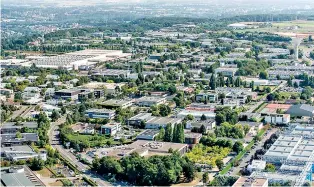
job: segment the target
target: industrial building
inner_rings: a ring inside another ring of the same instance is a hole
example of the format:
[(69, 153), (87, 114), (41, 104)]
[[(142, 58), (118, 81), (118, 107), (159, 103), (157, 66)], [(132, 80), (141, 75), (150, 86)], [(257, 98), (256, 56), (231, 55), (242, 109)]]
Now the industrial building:
[(75, 69), (77, 69), (81, 66), (89, 66), (94, 65), (100, 62), (112, 61), (115, 60), (123, 58), (128, 58), (132, 55), (128, 53), (123, 53), (122, 51), (118, 50), (107, 50), (89, 49), (85, 49), (87, 50), (78, 51), (64, 54), (56, 56), (44, 57), (33, 60), (26, 63), (22, 63), (26, 66), (30, 66), (35, 63), (36, 67), (47, 68), (54, 68), (56, 69), (60, 68), (70, 70)]
[(38, 153), (35, 152), (30, 146), (26, 145), (17, 145), (19, 146), (1, 147), (1, 157), (3, 157), (11, 161), (26, 160), (32, 158), (36, 158), (38, 157), (45, 161), (47, 160), (47, 152), (45, 151), (41, 151)]
[(29, 168), (25, 165), (21, 166), (17, 166), (8, 168), (6, 167), (1, 168), (0, 172), (1, 180), (1, 186), (33, 186), (37, 187), (44, 186), (46, 185), (38, 178), (36, 174), (32, 172), (30, 168)]
[(138, 101), (137, 99), (135, 103), (139, 106), (148, 107), (150, 107), (154, 105), (164, 104), (166, 102), (166, 98), (162, 97), (149, 97), (144, 96), (144, 97), (138, 99)]
[(161, 127), (165, 128), (167, 124), (171, 124), (173, 128), (174, 126), (174, 125), (182, 122), (182, 118), (178, 118), (162, 117), (153, 117), (153, 118), (147, 121), (145, 125), (145, 128), (148, 129), (159, 129)]
[(312, 181), (312, 176), (314, 165), (313, 166), (314, 156), (314, 129), (313, 127), (298, 125), (294, 126), (292, 123), (290, 129), (286, 131), (281, 135), (279, 137), (269, 149), (262, 158), (265, 161), (280, 166), (279, 170), (274, 173), (263, 173), (255, 172), (251, 175), (259, 176), (263, 176), (267, 178), (271, 181), (285, 181), (290, 180), (294, 186), (302, 186), (305, 181)]
[(115, 115), (115, 111), (114, 110), (100, 109), (89, 109), (85, 111), (85, 116), (91, 118), (96, 118), (109, 119), (113, 119)]
[(131, 99), (119, 99), (121, 100), (115, 99), (110, 99), (105, 101), (100, 104), (102, 107), (111, 109), (114, 108), (126, 108), (132, 106), (133, 102), (133, 100)]

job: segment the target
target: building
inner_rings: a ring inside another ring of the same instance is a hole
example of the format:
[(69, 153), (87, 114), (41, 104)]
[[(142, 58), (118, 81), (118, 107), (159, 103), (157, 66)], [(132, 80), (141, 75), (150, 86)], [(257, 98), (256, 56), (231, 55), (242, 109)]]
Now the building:
[(288, 109), (286, 113), (291, 115), (292, 116), (306, 116), (313, 117), (314, 111), (314, 106), (313, 106), (306, 104), (296, 104), (298, 105), (293, 105)]
[(155, 139), (158, 135), (159, 134), (159, 130), (149, 129), (147, 130), (146, 130), (137, 135), (136, 139), (139, 140), (151, 140), (151, 141), (155, 140)]
[(38, 126), (37, 122), (22, 122), (18, 125), (17, 126), (15, 122), (7, 122), (3, 124), (0, 128), (1, 134), (14, 134), (21, 130), (23, 128), (27, 128), (31, 130), (35, 130), (39, 127)]
[(202, 134), (200, 133), (194, 133), (186, 131), (185, 132), (184, 134), (185, 138), (185, 143), (188, 144), (198, 144), (202, 136)]
[(31, 171), (26, 165), (22, 165), (24, 166), (16, 166), (8, 168), (5, 167), (1, 168), (1, 174), (0, 172), (1, 178), (1, 186), (45, 186), (45, 184), (38, 178), (36, 174)]
[(266, 114), (268, 115), (264, 116), (265, 117), (264, 120), (266, 123), (279, 124), (286, 124), (290, 123), (290, 114)]
[(24, 63), (22, 64), (25, 66), (30, 66), (35, 63), (36, 67), (47, 68), (52, 68), (56, 69), (60, 68), (69, 70), (76, 69), (77, 69), (81, 66), (92, 66), (100, 62), (112, 61), (116, 59), (128, 58), (131, 55), (128, 53), (122, 53), (122, 51), (116, 50), (105, 50), (91, 49), (87, 49), (85, 50), (77, 51), (64, 54), (55, 56), (44, 57), (29, 61), (30, 62)]
[(111, 109), (118, 108), (126, 108), (132, 106), (132, 105), (134, 101), (135, 100), (130, 99), (126, 100), (127, 99), (119, 99), (121, 100), (115, 99), (111, 99), (106, 101), (105, 101), (100, 104), (102, 107)]
[(142, 97), (136, 100), (135, 103), (139, 106), (146, 107), (150, 107), (154, 105), (157, 105), (166, 103), (166, 98), (162, 97), (149, 97), (143, 96), (145, 97)]
[(103, 70), (99, 70), (92, 72), (92, 76), (98, 76), (112, 78), (128, 78), (131, 72), (132, 71), (127, 70), (111, 69), (101, 69)]
[(247, 168), (250, 172), (255, 171), (263, 171), (265, 169), (266, 165), (266, 161), (260, 160), (254, 160), (250, 163), (252, 164), (249, 164)]
[(55, 91), (55, 96), (54, 94), (55, 99), (66, 99), (64, 100), (70, 99), (74, 101), (78, 100), (78, 94), (82, 92), (80, 89), (72, 88), (74, 89), (64, 89), (57, 91)]
[(109, 119), (113, 119), (115, 116), (115, 112), (114, 110), (102, 109), (89, 109), (85, 111), (85, 116), (91, 118), (96, 118)]
[(195, 120), (190, 120), (186, 122), (186, 127), (184, 128), (189, 129), (195, 128), (200, 129), (202, 125), (206, 128), (206, 132), (210, 132), (209, 131), (214, 129), (216, 127), (216, 123), (214, 119), (201, 120), (199, 119), (193, 119)]
[[(83, 85), (78, 88), (82, 88), (98, 90), (102, 90), (100, 89), (104, 90), (104, 93), (109, 94), (115, 94), (117, 88), (122, 89), (120, 88), (126, 84), (124, 83), (114, 83), (98, 82), (90, 82), (88, 83)], [(95, 96), (97, 99), (96, 95), (95, 93)]]
[(11, 161), (26, 160), (32, 158), (38, 157), (45, 161), (47, 160), (47, 153), (46, 151), (42, 151), (38, 153), (35, 152), (30, 146), (26, 145), (17, 145), (19, 146), (1, 147), (1, 156)]
[(16, 145), (20, 145), (25, 144), (31, 142), (38, 142), (39, 139), (37, 134), (35, 133), (21, 133), (21, 137), (16, 137), (16, 134), (2, 134), (0, 135), (1, 145), (8, 146)]
[(145, 125), (145, 128), (148, 129), (158, 129), (162, 127), (164, 128), (168, 125), (166, 124), (171, 124), (173, 128), (174, 126), (174, 125), (182, 122), (182, 118), (178, 118), (162, 117), (153, 117), (153, 118), (147, 121)]
[(231, 186), (234, 187), (268, 187), (268, 179), (266, 178), (247, 177), (242, 176)]
[(114, 135), (121, 130), (121, 123), (108, 123), (106, 124), (101, 126), (101, 134), (109, 135), (112, 136)]
[(215, 74), (219, 74), (220, 73), (224, 76), (234, 76), (238, 69), (239, 68), (230, 68), (220, 67), (216, 69), (215, 70)]
[(202, 111), (196, 110), (184, 110), (180, 111), (177, 115), (177, 117), (181, 118), (185, 118), (186, 116), (191, 115), (195, 118), (196, 118), (200, 119), (204, 114), (207, 120), (208, 119), (214, 119), (216, 115), (213, 111), (206, 111), (200, 110)]
[(248, 25), (240, 23), (232, 23), (234, 24), (230, 24), (227, 26), (233, 29), (244, 29), (248, 28)]
[(51, 105), (45, 104), (42, 106), (43, 113), (44, 112), (49, 116), (51, 116), (53, 111), (61, 111), (61, 108)]
[(142, 122), (146, 122), (150, 119), (153, 118), (151, 113), (140, 113), (128, 119), (127, 122), (128, 125), (137, 126), (141, 125)]
[(204, 100), (211, 102), (217, 102), (218, 100), (218, 94), (214, 93), (198, 93), (200, 94), (196, 94), (195, 99), (195, 100), (199, 102), (202, 101), (206, 101)]
[(135, 152), (139, 153), (140, 156), (151, 157), (149, 156), (160, 155), (169, 155), (172, 153), (168, 151), (170, 150), (177, 151), (181, 155), (185, 154), (189, 149), (188, 144), (175, 143), (169, 142), (160, 142), (144, 140), (139, 140), (127, 145), (117, 146), (109, 148), (103, 148), (97, 149), (94, 155), (99, 157), (97, 158), (101, 158), (105, 156), (111, 156), (119, 158), (130, 155), (131, 153)]

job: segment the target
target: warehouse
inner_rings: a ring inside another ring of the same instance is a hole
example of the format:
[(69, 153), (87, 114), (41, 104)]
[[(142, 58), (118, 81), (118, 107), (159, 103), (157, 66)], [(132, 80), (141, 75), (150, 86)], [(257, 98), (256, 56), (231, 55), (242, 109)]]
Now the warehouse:
[(132, 55), (128, 53), (124, 53), (120, 50), (107, 50), (89, 49), (85, 49), (87, 50), (78, 51), (64, 54), (56, 56), (45, 57), (36, 59), (24, 64), (27, 64), (24, 66), (30, 66), (35, 63), (36, 67), (47, 68), (53, 68), (57, 69), (60, 68), (70, 70), (74, 69), (78, 69), (81, 66), (86, 66), (95, 65), (96, 63), (110, 61), (123, 58), (127, 58), (131, 56)]

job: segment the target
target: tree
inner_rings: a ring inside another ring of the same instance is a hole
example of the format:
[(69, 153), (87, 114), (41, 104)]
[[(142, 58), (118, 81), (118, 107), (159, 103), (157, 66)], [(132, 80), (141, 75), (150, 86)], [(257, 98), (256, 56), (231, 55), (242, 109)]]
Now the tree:
[(173, 138), (173, 129), (171, 124), (167, 124), (166, 129), (165, 127), (165, 132), (164, 141), (168, 142), (172, 142)]
[(232, 148), (234, 152), (239, 153), (244, 150), (244, 147), (242, 142), (240, 141), (236, 141), (233, 146), (233, 148)]
[(56, 121), (61, 117), (58, 111), (54, 109), (52, 112), (51, 117), (52, 121)]
[(159, 131), (159, 133), (157, 137), (157, 140), (164, 141), (165, 135), (165, 130), (162, 126)]
[(276, 167), (272, 164), (271, 163), (267, 163), (265, 169), (265, 171), (270, 172), (275, 172), (276, 171)]
[(202, 124), (200, 128), (200, 133), (205, 134), (206, 134), (207, 131), (205, 126)]
[(210, 80), (210, 84), (209, 85), (211, 90), (215, 90), (216, 86), (216, 79), (214, 73), (212, 73)]
[(162, 105), (159, 105), (158, 110), (159, 108), (159, 114), (162, 116), (168, 116), (171, 112), (171, 110), (169, 106), (164, 104), (160, 104)]
[(265, 89), (266, 93), (270, 93), (271, 91), (271, 89), (272, 88), (268, 87)]
[(203, 121), (205, 121), (207, 119), (205, 115), (206, 114), (202, 114), (201, 119)]
[(203, 183), (206, 184), (209, 180), (209, 175), (208, 177), (209, 173), (208, 172), (204, 172), (202, 176)]
[(215, 163), (219, 170), (222, 170), (224, 166), (224, 164), (222, 160), (221, 159), (217, 159), (215, 162)]
[(260, 71), (259, 78), (264, 79), (268, 79), (268, 75), (267, 72), (263, 71), (261, 73)]
[(62, 115), (66, 114), (66, 107), (62, 106), (61, 109), (61, 113)]
[(34, 157), (36, 158), (33, 158), (30, 162), (30, 163), (29, 167), (33, 170), (37, 171), (42, 169), (44, 166), (44, 161), (40, 158)]
[(187, 180), (187, 181), (191, 182), (190, 181), (194, 180), (195, 176), (195, 169), (193, 165), (194, 164), (187, 163), (185, 165), (184, 163), (183, 169), (182, 167), (183, 173), (184, 175)]

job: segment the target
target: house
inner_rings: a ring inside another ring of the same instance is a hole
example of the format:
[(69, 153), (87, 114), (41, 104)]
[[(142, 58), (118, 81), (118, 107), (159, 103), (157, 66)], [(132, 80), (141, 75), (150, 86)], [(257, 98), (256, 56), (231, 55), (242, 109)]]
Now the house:
[(101, 126), (101, 134), (109, 135), (112, 136), (114, 135), (121, 130), (121, 123), (108, 123), (106, 124)]
[(85, 111), (85, 116), (91, 118), (96, 118), (109, 119), (113, 119), (115, 116), (115, 112), (114, 110), (102, 109), (89, 109)]
[(166, 103), (166, 98), (162, 97), (149, 97), (143, 96), (145, 97), (142, 97), (136, 100), (135, 103), (139, 106), (146, 107), (150, 107), (154, 105), (158, 105)]
[(173, 128), (174, 126), (174, 125), (182, 122), (182, 118), (178, 118), (162, 117), (153, 117), (153, 118), (147, 121), (145, 125), (145, 128), (148, 129), (158, 129), (162, 127), (164, 128), (168, 125), (166, 124), (171, 124)]

